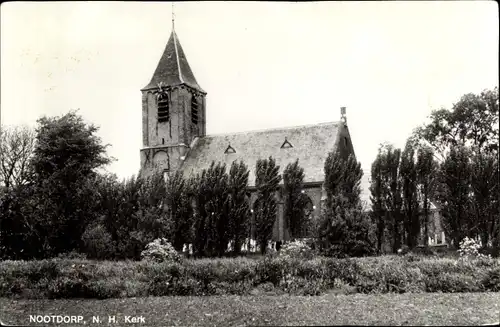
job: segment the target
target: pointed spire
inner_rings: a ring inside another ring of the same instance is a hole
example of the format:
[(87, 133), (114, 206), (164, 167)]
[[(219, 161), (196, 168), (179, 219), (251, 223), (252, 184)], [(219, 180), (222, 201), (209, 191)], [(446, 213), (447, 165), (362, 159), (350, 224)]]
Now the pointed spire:
[(190, 67), (175, 31), (175, 21), (174, 4), (172, 4), (172, 31), (162, 56), (159, 61), (156, 69), (148, 85), (143, 88), (143, 90), (157, 88), (157, 85), (161, 82), (166, 86), (170, 86), (184, 84), (205, 93), (205, 92), (198, 84)]

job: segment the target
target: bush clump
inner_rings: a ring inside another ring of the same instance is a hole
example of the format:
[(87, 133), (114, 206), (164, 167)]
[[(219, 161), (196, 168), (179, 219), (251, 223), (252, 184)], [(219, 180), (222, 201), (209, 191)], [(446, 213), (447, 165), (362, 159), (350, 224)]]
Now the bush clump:
[(426, 279), (426, 291), (429, 292), (457, 293), (462, 292), (478, 292), (482, 290), (482, 288), (479, 280), (473, 276), (462, 274), (460, 273), (444, 272), (434, 277)]
[(498, 267), (488, 271), (486, 275), (482, 280), (482, 285), (485, 290), (495, 292), (500, 292), (500, 267)]
[(155, 260), (129, 261), (96, 261), (76, 259), (56, 259), (36, 261), (0, 261), (0, 297), (25, 298), (110, 298), (152, 296), (190, 296), (267, 294), (319, 295), (327, 292), (347, 294), (355, 292), (379, 294), (384, 293), (453, 292), (467, 292), (500, 291), (500, 260), (481, 258), (466, 260), (408, 255), (404, 256), (389, 256), (341, 259), (326, 257), (315, 257), (309, 260), (286, 256), (251, 258), (238, 257), (233, 258), (172, 260), (159, 262)]
[(82, 240), (84, 245), (84, 249), (86, 254), (89, 259), (98, 259), (102, 260), (111, 258), (113, 255), (113, 251), (115, 247), (111, 235), (102, 224), (96, 224), (94, 225), (89, 225), (86, 229), (82, 236)]
[(312, 258), (314, 254), (311, 248), (305, 241), (301, 240), (297, 240), (290, 242), (286, 243), (281, 249), (278, 255), (283, 258), (297, 258), (304, 259), (308, 260)]
[(141, 252), (141, 258), (144, 260), (149, 260), (160, 263), (163, 262), (178, 262), (181, 260), (181, 256), (167, 239), (163, 238), (159, 238), (151, 242), (146, 245), (145, 250)]
[(481, 247), (481, 245), (477, 243), (474, 239), (467, 237), (466, 237), (460, 242), (458, 251), (460, 255), (460, 257), (465, 259), (476, 258), (482, 258), (486, 257), (491, 258), (491, 255), (485, 255), (480, 253), (479, 250)]

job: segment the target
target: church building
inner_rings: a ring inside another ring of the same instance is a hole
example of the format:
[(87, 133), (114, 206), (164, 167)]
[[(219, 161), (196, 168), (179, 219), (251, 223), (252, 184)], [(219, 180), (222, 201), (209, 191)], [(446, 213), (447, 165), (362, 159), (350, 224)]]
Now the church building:
[[(251, 209), (256, 198), (255, 187), (255, 167), (258, 159), (266, 159), (272, 156), (280, 167), (281, 175), (287, 165), (298, 159), (305, 175), (303, 192), (310, 198), (306, 213), (311, 220), (318, 217), (326, 194), (323, 188), (325, 159), (332, 150), (337, 149), (344, 155), (355, 154), (345, 118), (345, 108), (342, 108), (342, 118), (338, 121), (310, 125), (275, 128), (266, 130), (244, 131), (237, 133), (211, 135), (206, 132), (206, 123), (208, 119), (218, 119), (206, 116), (206, 91), (200, 87), (189, 65), (185, 53), (173, 28), (168, 42), (150, 81), (142, 90), (142, 133), (143, 145), (140, 151), (141, 174), (147, 175), (156, 170), (162, 170), (166, 176), (180, 170), (187, 177), (209, 167), (212, 161), (227, 163), (228, 170), (233, 161), (243, 161), (249, 167), (249, 195)], [(288, 240), (290, 235), (284, 225), (283, 211), (284, 206), (282, 194), (277, 194), (278, 202), (278, 213), (274, 228), (273, 241)]]

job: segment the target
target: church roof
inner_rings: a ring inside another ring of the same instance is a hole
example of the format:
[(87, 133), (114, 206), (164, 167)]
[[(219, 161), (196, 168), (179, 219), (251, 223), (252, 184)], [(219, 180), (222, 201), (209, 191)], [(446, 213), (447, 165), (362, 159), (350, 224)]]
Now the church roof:
[(198, 84), (189, 65), (185, 54), (174, 29), (172, 32), (166, 46), (162, 56), (160, 59), (156, 69), (148, 85), (143, 88), (143, 90), (154, 88), (156, 88), (161, 81), (163, 85), (168, 86), (184, 84), (204, 92), (202, 88)]
[(258, 159), (266, 159), (272, 156), (280, 167), (280, 173), (282, 174), (288, 163), (292, 163), (299, 158), (299, 165), (304, 168), (305, 177), (303, 182), (324, 182), (324, 163), (328, 153), (334, 149), (338, 143), (341, 122), (331, 122), (318, 124), (254, 131), (243, 132), (231, 134), (209, 135), (195, 139), (186, 157), (182, 167), (185, 176), (193, 175), (209, 167), (212, 161), (226, 163), (228, 172), (232, 162), (242, 160), (249, 167), (249, 186), (255, 186), (255, 167)]

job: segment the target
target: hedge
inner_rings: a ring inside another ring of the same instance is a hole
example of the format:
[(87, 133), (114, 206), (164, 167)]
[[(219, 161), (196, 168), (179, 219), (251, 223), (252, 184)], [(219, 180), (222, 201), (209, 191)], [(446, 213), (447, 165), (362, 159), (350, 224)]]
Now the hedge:
[(275, 294), (318, 295), (328, 292), (339, 293), (364, 293), (475, 292), (500, 291), (500, 259), (480, 259), (467, 261), (444, 258), (432, 258), (409, 255), (403, 257), (389, 256), (347, 259), (339, 259), (319, 257), (307, 260), (264, 257), (259, 259), (239, 258), (205, 259), (198, 260), (188, 259), (171, 263), (156, 263), (144, 261), (96, 261), (77, 259), (56, 259), (36, 261), (0, 261), (0, 297), (29, 298), (111, 298), (178, 295), (185, 296), (222, 295), (226, 294), (245, 295), (262, 292)]

